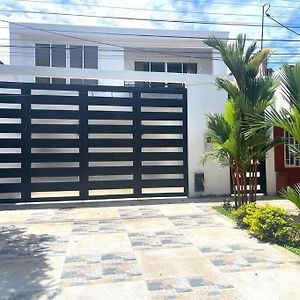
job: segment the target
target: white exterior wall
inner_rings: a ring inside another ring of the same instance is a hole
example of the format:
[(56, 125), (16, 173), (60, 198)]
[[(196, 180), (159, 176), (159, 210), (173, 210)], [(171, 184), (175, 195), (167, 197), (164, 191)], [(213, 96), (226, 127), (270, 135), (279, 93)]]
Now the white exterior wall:
[[(190, 197), (197, 197), (205, 195), (219, 195), (230, 194), (230, 173), (228, 167), (222, 167), (211, 160), (209, 160), (203, 165), (200, 163), (201, 155), (211, 146), (206, 143), (205, 135), (206, 127), (206, 113), (219, 113), (223, 112), (224, 107), (227, 97), (226, 93), (222, 91), (218, 91), (212, 82), (213, 80), (212, 76), (206, 76), (206, 81), (199, 85), (191, 83), (187, 85), (188, 95), (188, 154), (189, 176), (189, 185)], [(194, 192), (194, 173), (203, 172), (204, 174), (204, 182), (205, 188), (204, 192)], [(199, 88), (202, 91), (199, 93)]]

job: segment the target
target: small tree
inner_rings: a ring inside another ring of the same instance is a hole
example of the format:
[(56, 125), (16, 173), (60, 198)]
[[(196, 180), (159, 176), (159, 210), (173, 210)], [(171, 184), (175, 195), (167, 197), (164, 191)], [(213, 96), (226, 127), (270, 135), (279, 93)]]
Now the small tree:
[[(265, 126), (249, 133), (250, 124), (247, 117), (250, 115), (263, 115), (265, 110), (271, 105), (277, 85), (273, 79), (268, 77), (258, 77), (259, 69), (261, 65), (270, 53), (270, 49), (264, 49), (256, 53), (256, 42), (253, 42), (247, 49), (245, 46), (246, 36), (239, 34), (236, 41), (230, 45), (215, 37), (209, 39), (205, 41), (206, 44), (219, 51), (225, 64), (227, 65), (234, 79), (233, 81), (223, 78), (217, 78), (216, 83), (217, 87), (226, 91), (229, 97), (223, 114), (209, 114), (207, 125), (208, 129), (207, 134), (212, 143), (212, 149), (204, 155), (203, 162), (209, 157), (217, 159), (220, 164), (230, 166), (236, 207), (244, 203), (256, 200), (257, 186), (257, 167), (260, 162), (265, 159), (266, 154), (279, 140), (273, 141), (271, 137), (270, 126)], [(249, 182), (247, 182), (247, 173), (249, 172)], [(247, 187), (249, 184), (249, 193)]]

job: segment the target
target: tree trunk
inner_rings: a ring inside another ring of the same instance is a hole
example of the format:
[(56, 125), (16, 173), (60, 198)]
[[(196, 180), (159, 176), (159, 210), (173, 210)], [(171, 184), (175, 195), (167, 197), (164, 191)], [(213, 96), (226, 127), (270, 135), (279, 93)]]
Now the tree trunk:
[(239, 207), (238, 206), (237, 198), (236, 187), (236, 182), (234, 172), (234, 166), (232, 158), (230, 158), (230, 169), (232, 184), (232, 186), (234, 194), (235, 208)]
[(257, 175), (258, 161), (255, 161), (254, 166), (254, 197), (253, 201), (255, 202), (257, 199)]

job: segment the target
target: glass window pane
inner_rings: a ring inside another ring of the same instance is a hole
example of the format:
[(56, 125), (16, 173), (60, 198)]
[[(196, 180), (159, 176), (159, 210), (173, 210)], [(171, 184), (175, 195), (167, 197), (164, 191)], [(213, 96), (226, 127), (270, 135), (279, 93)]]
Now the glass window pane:
[(55, 84), (66, 84), (66, 79), (64, 78), (52, 78), (52, 83)]
[(36, 44), (35, 47), (35, 65), (38, 66), (50, 66), (50, 44)]
[(82, 68), (83, 64), (82, 63), (83, 51), (83, 47), (81, 46), (71, 45), (70, 48), (70, 67), (73, 68)]
[(51, 49), (52, 67), (66, 67), (66, 45), (53, 45), (52, 44)]
[(43, 83), (50, 84), (50, 78), (48, 77), (36, 77), (35, 80), (36, 83)]
[(167, 63), (167, 72), (174, 73), (182, 73), (182, 64), (180, 63)]
[(96, 46), (84, 46), (84, 68), (94, 69), (98, 69), (98, 47)]
[(186, 73), (197, 74), (197, 63), (183, 63), (183, 73)]
[(82, 85), (83, 83), (83, 79), (71, 78), (70, 80), (70, 84), (78, 84)]
[(159, 87), (157, 88), (161, 87), (164, 88), (166, 85), (166, 83), (158, 82), (151, 82), (150, 85), (152, 87)]
[(96, 79), (84, 79), (84, 85), (98, 85), (98, 80)]
[(149, 71), (149, 62), (135, 62), (135, 71)]
[(165, 63), (155, 62), (151, 62), (151, 72), (165, 72)]
[(182, 88), (184, 85), (185, 84), (179, 83), (168, 83), (167, 86), (171, 88)]

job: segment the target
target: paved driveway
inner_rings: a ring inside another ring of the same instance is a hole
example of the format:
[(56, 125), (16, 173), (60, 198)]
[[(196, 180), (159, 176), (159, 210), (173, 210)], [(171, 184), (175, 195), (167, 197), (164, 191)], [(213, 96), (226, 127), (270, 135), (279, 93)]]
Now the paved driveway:
[(144, 206), (91, 208), (0, 211), (0, 299), (133, 299), (300, 299), (299, 277), (300, 273), (300, 260), (295, 256), (277, 247), (258, 243), (255, 239), (251, 239), (242, 231), (235, 229), (232, 223), (218, 214), (207, 205), (187, 203)]

